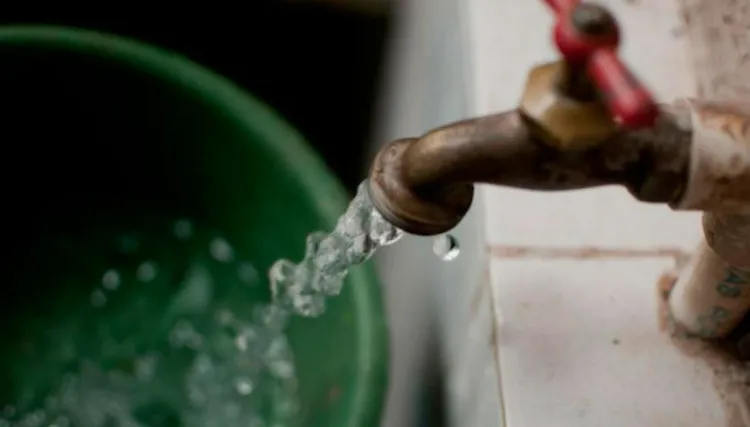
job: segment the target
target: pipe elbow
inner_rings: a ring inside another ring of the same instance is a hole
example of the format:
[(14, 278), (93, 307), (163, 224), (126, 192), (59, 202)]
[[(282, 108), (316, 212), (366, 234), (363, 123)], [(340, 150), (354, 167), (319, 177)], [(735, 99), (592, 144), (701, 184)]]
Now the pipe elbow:
[(640, 201), (666, 204), (680, 198), (686, 179), (691, 132), (684, 125), (678, 112), (665, 108), (657, 124), (648, 130), (621, 131), (597, 145), (580, 150), (559, 148), (535, 138), (535, 126), (517, 110), (463, 121), (432, 130), (420, 138), (401, 139), (390, 143), (378, 153), (371, 168), (368, 186), (372, 202), (385, 219), (408, 233), (420, 235), (436, 235), (452, 229), (464, 218), (472, 203), (475, 183), (494, 184), (539, 191), (561, 191), (607, 185), (623, 185)]
[(434, 235), (446, 232), (458, 225), (471, 207), (474, 194), (474, 183), (495, 181), (500, 170), (511, 174), (522, 169), (516, 161), (530, 148), (527, 129), (519, 114), (515, 111), (458, 122), (433, 130), (419, 138), (402, 139), (391, 142), (378, 153), (373, 163), (368, 181), (371, 201), (384, 218), (408, 233), (420, 235)]
[(467, 213), (473, 201), (474, 189), (471, 183), (444, 184), (434, 188), (416, 186), (410, 181), (407, 163), (407, 152), (421, 140), (412, 138), (396, 140), (390, 143), (379, 152), (374, 160), (368, 181), (368, 187), (370, 198), (374, 206), (385, 219), (407, 233), (426, 236), (441, 234), (455, 227)]

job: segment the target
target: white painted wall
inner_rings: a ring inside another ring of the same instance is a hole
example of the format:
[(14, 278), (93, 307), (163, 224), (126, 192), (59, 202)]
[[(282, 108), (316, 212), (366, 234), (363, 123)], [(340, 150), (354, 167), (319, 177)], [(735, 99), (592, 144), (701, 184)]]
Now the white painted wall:
[[(481, 199), (455, 233), (461, 242), (462, 252), (458, 259), (449, 263), (441, 262), (431, 251), (432, 240), (408, 236), (396, 245), (381, 252), (376, 260), (380, 275), (386, 286), (386, 300), (391, 328), (391, 385), (383, 427), (412, 427), (417, 425), (423, 391), (421, 382), (428, 364), (438, 360), (449, 374), (450, 396), (448, 412), (455, 421), (469, 419), (478, 415), (474, 407), (489, 398), (489, 414), (495, 420), (480, 425), (497, 425), (500, 421), (494, 408), (500, 407), (496, 374), (485, 375), (485, 369), (473, 370), (472, 366), (493, 367), (494, 360), (490, 343), (491, 332), (489, 287), (477, 308), (472, 310), (471, 300), (477, 292), (479, 285), (487, 283), (485, 274), (487, 264), (484, 248)], [(397, 30), (392, 40), (392, 57), (384, 80), (385, 90), (379, 118), (379, 132), (373, 137), (372, 153), (390, 140), (407, 135), (419, 135), (426, 130), (444, 123), (467, 117), (471, 102), (470, 84), (471, 62), (468, 50), (466, 11), (460, 0), (413, 0), (403, 2)], [(472, 312), (485, 312), (483, 324), (468, 327)], [(477, 393), (476, 384), (487, 383), (488, 392)], [(478, 338), (466, 341), (469, 334)]]
[[(443, 264), (432, 258), (428, 241), (414, 238), (384, 253), (378, 263), (387, 286), (394, 344), (393, 392), (386, 427), (401, 427), (395, 407), (411, 408), (415, 387), (408, 375), (428, 353), (419, 344), (434, 332), (441, 340), (448, 370), (451, 421), (454, 426), (563, 427), (633, 427), (722, 426), (725, 416), (708, 368), (676, 350), (657, 324), (657, 282), (662, 273), (674, 266), (674, 259), (664, 253), (690, 252), (700, 237), (699, 215), (673, 212), (664, 207), (636, 203), (624, 189), (607, 188), (552, 194), (482, 186), (479, 202), (457, 233), (471, 250), (461, 255), (460, 262)], [(408, 2), (391, 75), (391, 84), (383, 110), (379, 142), (424, 132), (430, 127), (471, 115), (490, 113), (516, 107), (529, 67), (556, 57), (549, 37), (552, 19), (540, 0), (414, 0)], [(662, 101), (695, 94), (695, 82), (676, 4), (670, 0), (605, 0), (621, 21), (624, 33), (623, 57)], [(587, 258), (581, 254), (593, 247), (606, 255)]]

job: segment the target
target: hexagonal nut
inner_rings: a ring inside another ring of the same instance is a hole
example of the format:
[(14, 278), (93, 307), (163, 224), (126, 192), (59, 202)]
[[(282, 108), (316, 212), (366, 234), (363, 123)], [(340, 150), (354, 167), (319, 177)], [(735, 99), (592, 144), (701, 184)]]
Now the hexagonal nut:
[(562, 95), (557, 87), (557, 83), (564, 70), (562, 62), (556, 62), (535, 67), (530, 72), (519, 109), (536, 127), (544, 141), (562, 150), (578, 150), (592, 147), (607, 140), (616, 130), (616, 124), (611, 118), (602, 104), (596, 101), (588, 102), (581, 102), (569, 97)]

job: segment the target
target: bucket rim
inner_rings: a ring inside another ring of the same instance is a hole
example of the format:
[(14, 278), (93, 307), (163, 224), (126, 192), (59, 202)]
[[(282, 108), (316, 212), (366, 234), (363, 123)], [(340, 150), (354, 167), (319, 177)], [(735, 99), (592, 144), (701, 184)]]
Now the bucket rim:
[[(176, 84), (219, 109), (247, 133), (254, 135), (256, 140), (273, 156), (282, 159), (289, 166), (284, 170), (302, 189), (304, 194), (310, 195), (308, 202), (327, 229), (333, 229), (338, 218), (345, 210), (349, 200), (343, 188), (322, 160), (297, 131), (268, 106), (226, 78), (176, 53), (122, 36), (91, 30), (60, 26), (38, 25), (13, 25), (0, 27), (0, 46), (22, 46), (48, 48), (105, 58)], [(345, 426), (356, 427), (379, 424), (385, 398), (388, 366), (388, 338), (380, 284), (371, 266), (365, 265), (351, 271), (348, 276), (357, 326), (356, 385), (347, 410)]]

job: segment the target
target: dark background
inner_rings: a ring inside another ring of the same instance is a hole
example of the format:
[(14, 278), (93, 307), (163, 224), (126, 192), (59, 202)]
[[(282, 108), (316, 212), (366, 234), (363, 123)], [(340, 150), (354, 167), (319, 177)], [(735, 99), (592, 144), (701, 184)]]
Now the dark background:
[[(386, 8), (364, 9), (337, 6), (325, 1), (251, 0), (233, 5), (209, 2), (169, 6), (155, 3), (141, 5), (108, 3), (98, 8), (69, 2), (63, 7), (39, 7), (27, 2), (11, 6), (0, 6), (0, 24), (51, 24), (93, 29), (138, 39), (179, 53), (231, 79), (273, 108), (297, 129), (320, 154), (351, 193), (364, 177), (365, 148), (372, 130), (374, 109), (381, 84), (389, 32), (393, 25), (393, 11)], [(438, 427), (442, 425), (442, 382), (438, 374), (413, 380), (426, 382), (420, 425)]]
[(300, 131), (322, 156), (351, 192), (363, 178), (364, 148), (371, 130), (372, 117), (392, 14), (387, 8), (365, 10), (316, 2), (269, 0), (250, 0), (229, 6), (213, 2), (179, 3), (171, 6), (154, 3), (147, 7), (107, 3), (101, 10), (79, 7), (74, 2), (56, 10), (24, 4), (25, 12), (0, 6), (0, 23), (40, 23), (88, 28), (131, 37), (178, 52), (233, 80), (272, 107)]

